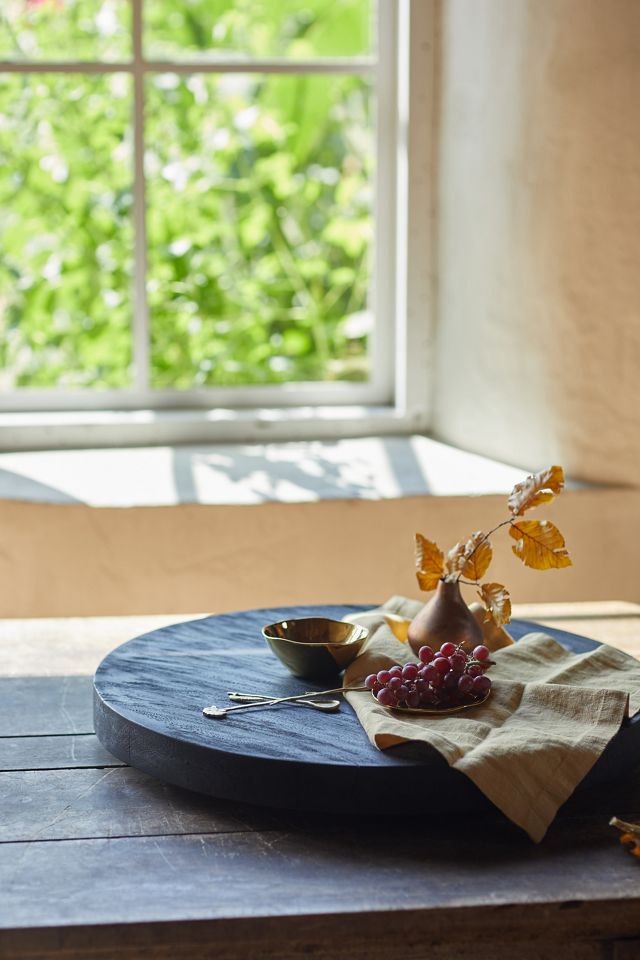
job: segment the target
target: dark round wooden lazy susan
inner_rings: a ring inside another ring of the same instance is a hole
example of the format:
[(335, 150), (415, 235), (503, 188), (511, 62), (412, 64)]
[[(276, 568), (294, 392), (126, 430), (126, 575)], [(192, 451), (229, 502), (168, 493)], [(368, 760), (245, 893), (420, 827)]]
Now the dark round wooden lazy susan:
[[(212, 796), (278, 807), (348, 814), (411, 814), (431, 810), (494, 810), (474, 785), (427, 745), (405, 745), (382, 752), (371, 746), (350, 705), (344, 701), (339, 712), (326, 715), (312, 709), (287, 705), (239, 711), (222, 720), (211, 720), (201, 714), (205, 705), (228, 705), (228, 690), (289, 696), (324, 687), (293, 677), (272, 653), (261, 635), (262, 626), (288, 618), (320, 616), (338, 619), (373, 607), (324, 605), (239, 611), (177, 624), (134, 638), (111, 652), (100, 665), (94, 679), (95, 730), (102, 743), (116, 757), (158, 779)], [(578, 789), (585, 790), (595, 783), (623, 776), (635, 767), (640, 746), (640, 718), (639, 714), (626, 723)], [(575, 653), (597, 647), (596, 641), (544, 627), (545, 631)], [(516, 639), (540, 626), (523, 621), (513, 621), (508, 628)]]

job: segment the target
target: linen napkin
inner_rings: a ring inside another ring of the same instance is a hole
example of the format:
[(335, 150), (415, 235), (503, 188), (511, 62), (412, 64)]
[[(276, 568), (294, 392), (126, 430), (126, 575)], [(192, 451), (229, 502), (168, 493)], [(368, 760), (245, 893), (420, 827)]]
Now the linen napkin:
[[(457, 770), (467, 775), (498, 809), (539, 843), (560, 807), (595, 763), (628, 714), (640, 710), (640, 661), (605, 644), (586, 654), (572, 654), (542, 632), (529, 634), (514, 645), (492, 652), (492, 694), (485, 703), (461, 713), (440, 717), (393, 713), (378, 705), (368, 692), (345, 694), (372, 743), (381, 750), (410, 740), (430, 744)], [(345, 672), (345, 685), (354, 685), (393, 662), (402, 664), (417, 659), (408, 645), (399, 643), (383, 620), (385, 611), (412, 618), (423, 604), (395, 596), (378, 610), (379, 617), (366, 620), (372, 635), (364, 651)]]

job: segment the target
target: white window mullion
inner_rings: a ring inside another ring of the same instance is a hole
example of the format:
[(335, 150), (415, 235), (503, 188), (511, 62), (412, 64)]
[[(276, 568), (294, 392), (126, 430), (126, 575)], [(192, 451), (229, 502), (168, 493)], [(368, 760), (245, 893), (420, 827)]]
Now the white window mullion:
[[(242, 60), (216, 60), (144, 61), (141, 57), (139, 64), (146, 72), (186, 74), (201, 73), (285, 74), (289, 75), (310, 74), (352, 74), (366, 76), (375, 75), (376, 62), (370, 58), (339, 58), (303, 61), (262, 59)], [(132, 62), (100, 61), (0, 61), (0, 73), (39, 73), (94, 74), (123, 72), (132, 70)], [(140, 0), (134, 0), (134, 9), (139, 6)]]
[(41, 73), (49, 74), (53, 73), (74, 74), (107, 74), (131, 71), (131, 62), (83, 61), (0, 61), (0, 73), (36, 74)]
[(337, 74), (374, 75), (377, 63), (371, 58), (354, 58), (325, 58), (321, 60), (292, 60), (265, 58), (254, 58), (250, 60), (234, 59), (227, 59), (160, 61), (146, 61), (145, 66), (148, 71), (163, 73), (167, 72), (181, 74), (206, 73), (277, 74), (293, 75), (308, 74)]
[(393, 373), (395, 349), (394, 334), (396, 322), (396, 194), (397, 118), (396, 113), (397, 89), (397, 43), (398, 21), (396, 0), (378, 0), (377, 58), (378, 62), (375, 85), (376, 116), (375, 121), (375, 143), (374, 240), (371, 272), (370, 299), (372, 311), (375, 319), (371, 350), (371, 380), (379, 389), (387, 402), (393, 402)]
[(437, 0), (403, 0), (398, 4), (399, 26), (398, 60), (397, 199), (397, 274), (398, 304), (396, 381), (396, 407), (417, 430), (429, 429), (433, 386), (433, 345), (435, 326), (433, 294), (434, 276), (434, 224), (433, 169), (434, 91), (436, 80), (435, 45)]
[(147, 268), (146, 201), (144, 160), (145, 146), (144, 123), (144, 91), (145, 73), (142, 38), (142, 0), (132, 0), (133, 82), (133, 200), (134, 246), (133, 313), (133, 354), (134, 390), (141, 392), (148, 391), (150, 378), (150, 344), (149, 315), (146, 286)]

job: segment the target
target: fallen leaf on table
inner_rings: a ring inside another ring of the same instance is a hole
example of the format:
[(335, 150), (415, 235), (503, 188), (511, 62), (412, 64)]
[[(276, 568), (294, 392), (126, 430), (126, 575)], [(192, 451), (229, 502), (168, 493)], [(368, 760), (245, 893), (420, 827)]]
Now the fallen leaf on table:
[(621, 820), (613, 816), (609, 823), (622, 832), (619, 839), (620, 843), (627, 847), (632, 855), (640, 858), (640, 824), (636, 824)]
[(408, 630), (411, 623), (411, 620), (396, 614), (386, 612), (384, 615), (384, 619), (396, 638), (402, 643), (408, 643)]

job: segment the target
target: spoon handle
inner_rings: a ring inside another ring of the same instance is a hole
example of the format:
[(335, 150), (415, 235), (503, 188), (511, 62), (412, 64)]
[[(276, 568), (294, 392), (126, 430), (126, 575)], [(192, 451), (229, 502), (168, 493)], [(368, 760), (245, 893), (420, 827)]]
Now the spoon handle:
[(362, 685), (357, 687), (346, 687), (334, 688), (322, 691), (308, 691), (297, 695), (260, 701), (254, 701), (223, 708), (219, 708), (215, 706), (205, 707), (202, 712), (206, 716), (210, 718), (221, 718), (232, 712), (263, 706), (271, 706), (283, 703), (292, 702), (309, 697), (314, 697), (325, 696), (335, 693), (342, 693), (352, 691), (363, 691), (368, 689)]
[[(340, 706), (340, 701), (336, 699), (322, 699), (318, 700), (308, 699), (301, 699), (292, 701), (292, 705), (307, 706), (322, 712), (334, 712), (338, 710)], [(251, 694), (244, 694), (236, 692), (229, 692), (228, 697), (233, 703), (266, 704), (275, 698)]]

